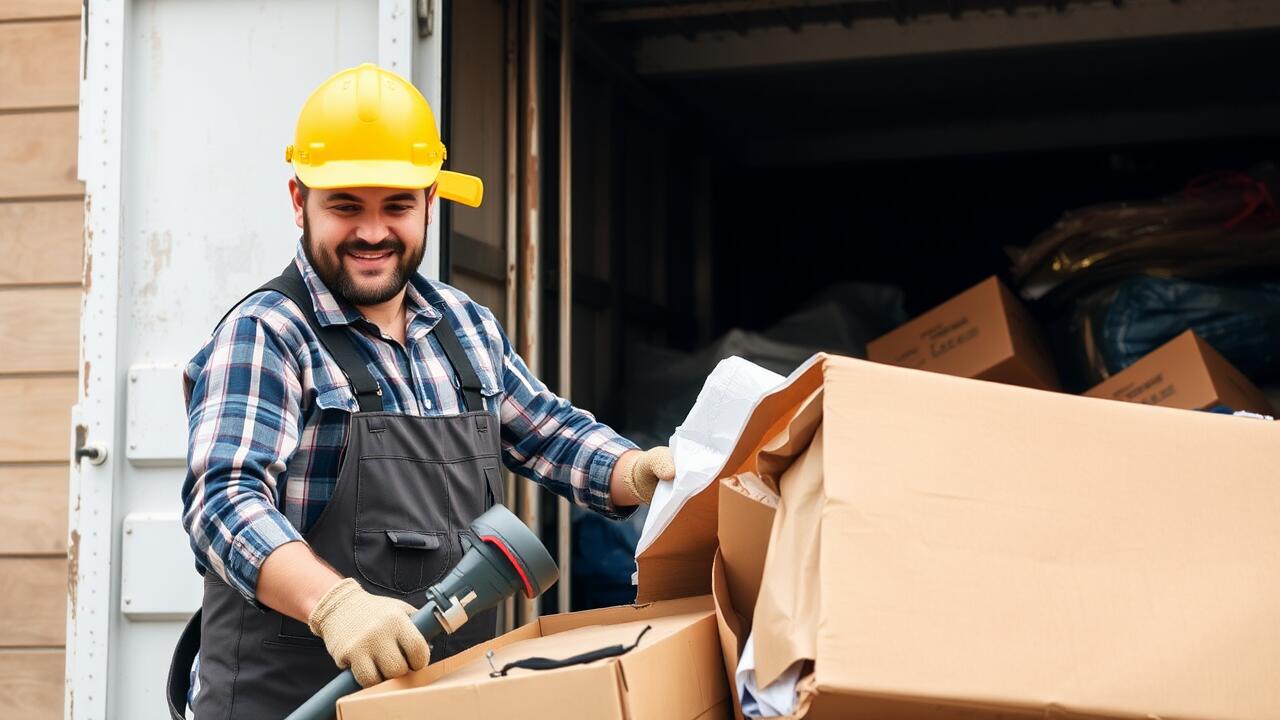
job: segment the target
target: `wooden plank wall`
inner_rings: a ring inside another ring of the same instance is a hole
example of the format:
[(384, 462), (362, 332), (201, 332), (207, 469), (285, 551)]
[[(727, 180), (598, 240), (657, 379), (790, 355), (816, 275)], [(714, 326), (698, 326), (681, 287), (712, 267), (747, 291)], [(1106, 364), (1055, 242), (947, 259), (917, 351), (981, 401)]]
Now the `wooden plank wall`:
[(83, 186), (76, 179), (81, 0), (0, 0), (0, 258), (0, 458), (0, 632), (0, 717), (40, 720), (63, 717), (70, 411), (76, 396), (80, 301), (83, 258)]

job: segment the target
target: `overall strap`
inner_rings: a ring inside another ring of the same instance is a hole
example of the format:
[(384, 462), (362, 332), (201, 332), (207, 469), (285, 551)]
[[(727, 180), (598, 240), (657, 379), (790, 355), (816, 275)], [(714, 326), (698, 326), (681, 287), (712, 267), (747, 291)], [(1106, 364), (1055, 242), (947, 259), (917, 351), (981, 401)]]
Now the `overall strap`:
[(456, 332), (448, 318), (448, 310), (442, 305), (436, 305), (443, 315), (432, 329), (456, 375), (459, 379), (464, 398), (464, 411), (481, 411), (485, 409), (481, 393), (481, 382), (478, 374), (461, 345)]
[(357, 399), (360, 412), (378, 412), (383, 409), (381, 389), (357, 351), (354, 340), (346, 327), (342, 325), (323, 326), (319, 323), (311, 296), (300, 272), (292, 261), (281, 274), (248, 295), (266, 291), (273, 291), (282, 294), (294, 302), (301, 310), (308, 324), (350, 382)]

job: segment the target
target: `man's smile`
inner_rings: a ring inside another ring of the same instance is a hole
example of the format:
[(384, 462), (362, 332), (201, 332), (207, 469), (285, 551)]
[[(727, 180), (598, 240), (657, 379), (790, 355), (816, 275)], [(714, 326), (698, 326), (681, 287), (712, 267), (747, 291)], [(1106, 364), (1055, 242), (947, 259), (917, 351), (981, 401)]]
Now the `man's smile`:
[(345, 250), (344, 255), (349, 259), (356, 270), (366, 271), (373, 270), (379, 270), (394, 263), (397, 252), (391, 248), (377, 251), (361, 250)]

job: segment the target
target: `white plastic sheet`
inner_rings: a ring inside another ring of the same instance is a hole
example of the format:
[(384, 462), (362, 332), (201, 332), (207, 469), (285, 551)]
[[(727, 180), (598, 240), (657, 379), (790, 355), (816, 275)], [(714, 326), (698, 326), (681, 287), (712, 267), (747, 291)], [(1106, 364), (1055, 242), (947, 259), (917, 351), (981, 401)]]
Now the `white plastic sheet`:
[(776, 387), (784, 380), (783, 376), (734, 355), (721, 361), (708, 377), (685, 421), (676, 430), (670, 441), (677, 474), (673, 482), (661, 482), (656, 489), (636, 551), (638, 556), (664, 531), (689, 498), (710, 485), (733, 448), (753, 408), (761, 396)]

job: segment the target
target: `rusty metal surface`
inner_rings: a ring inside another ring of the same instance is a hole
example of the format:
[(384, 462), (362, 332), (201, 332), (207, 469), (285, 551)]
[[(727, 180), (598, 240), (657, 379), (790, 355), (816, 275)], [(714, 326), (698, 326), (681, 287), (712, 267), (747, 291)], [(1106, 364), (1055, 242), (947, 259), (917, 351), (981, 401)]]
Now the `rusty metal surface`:
[[(574, 45), (573, 40), (573, 0), (561, 0), (561, 10), (559, 84), (559, 230), (558, 325), (559, 329), (558, 362), (559, 394), (566, 399), (572, 399), (572, 288), (573, 269), (572, 200), (572, 126)], [(571, 516), (569, 500), (560, 497), (557, 504), (557, 544), (561, 578), (558, 588), (558, 607), (561, 612), (569, 611), (572, 585), (571, 542)]]
[[(540, 70), (541, 59), (542, 10), (540, 0), (527, 0), (523, 3), (524, 17), (521, 77), (523, 87), (521, 109), (522, 156), (521, 161), (519, 244), (519, 298), (517, 316), (519, 320), (518, 350), (533, 374), (538, 375), (540, 367), (540, 280), (539, 265), (541, 192), (540, 169), (539, 115), (541, 102)], [(539, 487), (530, 481), (520, 480), (519, 516), (528, 526), (537, 530), (540, 526)], [(538, 617), (538, 603), (522, 597), (517, 606), (517, 622), (522, 625)]]
[[(519, 238), (518, 231), (520, 186), (518, 180), (520, 124), (519, 119), (520, 5), (516, 2), (507, 2), (504, 31), (505, 59), (505, 170), (506, 174), (505, 193), (505, 233), (506, 265), (504, 325), (509, 337), (519, 337), (519, 279), (517, 270), (519, 259)], [(504, 601), (501, 620), (504, 632), (512, 630), (517, 624), (515, 597)], [(508, 471), (504, 471), (505, 491), (509, 503), (518, 508), (518, 484), (524, 482)]]

